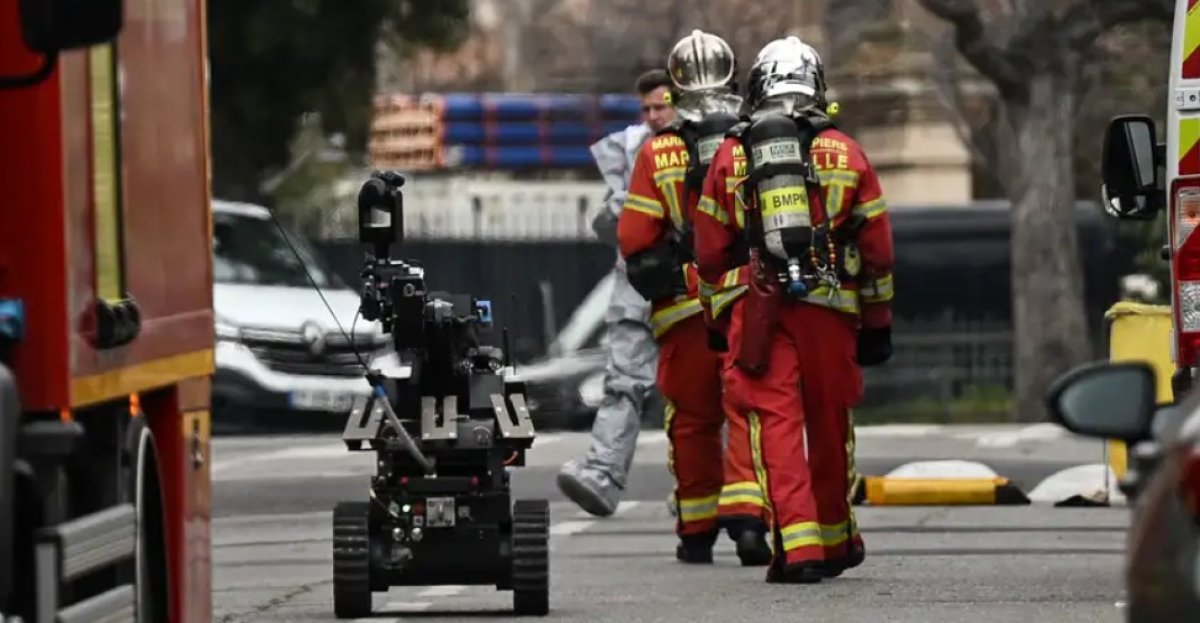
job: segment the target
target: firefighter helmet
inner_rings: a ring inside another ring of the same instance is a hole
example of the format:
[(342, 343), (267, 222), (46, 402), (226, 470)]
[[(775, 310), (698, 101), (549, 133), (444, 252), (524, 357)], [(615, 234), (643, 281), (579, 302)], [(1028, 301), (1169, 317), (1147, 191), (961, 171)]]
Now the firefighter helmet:
[(791, 101), (796, 109), (813, 108), (824, 110), (826, 106), (826, 87), (823, 62), (815, 49), (794, 36), (773, 40), (762, 48), (751, 67), (748, 86), (747, 103), (753, 110), (759, 110), (767, 100), (783, 99)]
[(679, 41), (674, 47), (668, 57), (668, 70), (673, 81), (681, 92), (686, 92), (726, 87), (733, 81), (736, 69), (733, 49), (720, 37), (697, 29)]

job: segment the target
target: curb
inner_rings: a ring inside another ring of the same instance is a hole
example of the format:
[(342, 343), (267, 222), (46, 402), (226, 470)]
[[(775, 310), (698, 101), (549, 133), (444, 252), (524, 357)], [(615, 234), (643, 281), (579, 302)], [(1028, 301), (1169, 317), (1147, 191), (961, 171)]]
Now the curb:
[(1022, 505), (1032, 504), (1030, 498), (1006, 478), (914, 478), (865, 476), (858, 479), (850, 501), (856, 505), (868, 503), (872, 506)]
[[(1009, 479), (998, 475), (986, 465), (969, 461), (944, 460), (907, 463), (882, 476), (858, 474), (849, 497), (853, 506), (1014, 506), (1091, 507), (1128, 507), (1127, 500), (1117, 487), (1118, 480), (1109, 466), (1101, 463), (1080, 465), (1063, 469), (1045, 478), (1029, 492), (1024, 491)], [(668, 511), (674, 516), (672, 496), (667, 496)], [(1107, 471), (1107, 492), (1105, 486)]]
[(1056, 507), (1103, 507), (1126, 506), (1126, 500), (1117, 487), (1118, 480), (1106, 464), (1085, 464), (1064, 469), (1047, 477), (1027, 493), (1009, 479), (998, 475), (985, 464), (961, 461), (926, 461), (904, 464), (885, 476), (859, 475), (851, 491), (850, 500), (852, 505), (895, 506), (964, 505), (968, 506), (1045, 505)]

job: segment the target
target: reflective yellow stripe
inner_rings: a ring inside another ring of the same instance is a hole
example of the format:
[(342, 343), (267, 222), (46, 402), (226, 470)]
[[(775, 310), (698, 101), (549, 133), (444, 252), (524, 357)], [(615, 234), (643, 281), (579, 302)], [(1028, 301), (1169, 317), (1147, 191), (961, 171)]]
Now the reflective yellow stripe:
[(761, 488), (757, 482), (751, 482), (747, 481), (727, 484), (723, 487), (719, 499), (719, 506), (726, 506), (740, 504), (749, 504), (760, 507), (765, 506), (765, 500)]
[(664, 215), (664, 211), (660, 202), (656, 199), (630, 193), (626, 198), (623, 209), (631, 209), (661, 219)]
[(112, 43), (92, 47), (89, 54), (91, 114), (93, 221), (95, 243), (94, 252), (96, 297), (112, 302), (122, 300), (125, 296), (121, 241), (121, 197), (118, 146), (118, 98), (115, 76), (115, 55)]
[(857, 186), (860, 176), (858, 172), (850, 169), (827, 169), (825, 170), (818, 170), (818, 177), (822, 186), (833, 184), (842, 186), (853, 187)]
[(722, 286), (728, 288), (736, 286), (740, 278), (742, 269), (743, 267), (739, 266), (725, 272), (722, 278)]
[(860, 292), (863, 303), (877, 303), (891, 301), (894, 296), (892, 275), (888, 275), (872, 280), (861, 288)]
[(824, 546), (829, 547), (833, 547), (845, 542), (849, 539), (849, 522), (845, 521), (837, 524), (820, 524), (819, 527), (821, 541)]
[(706, 196), (702, 196), (699, 201), (697, 207), (697, 211), (701, 213), (709, 216), (716, 220), (723, 225), (728, 225), (728, 220), (724, 212), (713, 198)]
[(717, 286), (709, 283), (700, 278), (698, 281), (698, 288), (699, 298), (703, 301), (709, 300), (716, 291)]
[(71, 406), (76, 408), (179, 383), (187, 379), (197, 379), (211, 376), (215, 368), (214, 352), (212, 348), (144, 362), (86, 377), (75, 378), (71, 382)]
[[(833, 296), (829, 295), (830, 289), (826, 286), (820, 286), (811, 292), (802, 300), (807, 303), (836, 310), (842, 312), (856, 315), (860, 312), (859, 295), (854, 290), (844, 289), (837, 289)], [(748, 285), (741, 285), (733, 288), (721, 290), (713, 294), (709, 307), (713, 318), (717, 318), (731, 305), (748, 290)]]
[[(853, 416), (853, 410), (848, 409), (846, 413), (847, 421), (847, 439), (845, 445), (847, 460), (848, 499), (852, 499), (855, 490), (858, 484), (859, 478), (857, 473), (855, 453), (856, 447), (856, 440)], [(853, 510), (851, 507), (851, 515), (853, 519)]]
[(651, 320), (654, 338), (658, 338), (674, 325), (683, 320), (702, 311), (701, 302), (697, 299), (691, 298), (664, 308), (652, 315)]
[[(769, 482), (762, 451), (762, 428), (758, 414), (750, 410), (747, 414), (750, 436), (752, 465), (759, 487), (763, 494), (763, 499), (768, 516), (766, 520), (773, 532), (776, 528), (774, 518), (774, 510), (769, 493)], [(774, 548), (774, 539), (769, 539), (769, 543)]]
[(831, 297), (829, 287), (822, 285), (810, 292), (803, 300), (804, 302), (841, 311), (846, 313), (855, 314), (859, 313), (859, 300), (858, 293), (853, 290), (845, 289), (837, 289)]
[(820, 171), (818, 174), (825, 193), (826, 209), (828, 218), (836, 218), (841, 212), (846, 194), (857, 188), (859, 181), (859, 173), (852, 170), (835, 169), (837, 170)]
[(678, 194), (676, 185), (672, 183), (670, 184), (664, 184), (659, 186), (660, 191), (666, 200), (672, 226), (678, 231), (682, 231), (684, 226), (684, 219), (682, 201)]
[(806, 546), (820, 546), (824, 544), (822, 536), (821, 526), (815, 522), (801, 522), (785, 526), (781, 530), (783, 549), (789, 551)]
[(715, 494), (701, 498), (683, 499), (679, 501), (679, 511), (680, 519), (684, 522), (690, 522), (708, 520), (717, 517), (718, 513), (718, 503), (719, 495)]
[(720, 316), (724, 310), (734, 303), (738, 297), (745, 293), (748, 289), (748, 285), (742, 285), (728, 290), (724, 290), (713, 295), (710, 306), (712, 317), (716, 318)]
[[(664, 430), (670, 440), (676, 408), (672, 401), (664, 398)], [(667, 466), (670, 474), (675, 477), (674, 453), (672, 444), (668, 443), (667, 450)], [(678, 496), (676, 491), (675, 501), (678, 508)]]
[(686, 168), (678, 166), (661, 169), (654, 172), (653, 177), (656, 184), (661, 185), (674, 182), (683, 181), (686, 176)]
[(869, 219), (875, 218), (883, 214), (887, 211), (887, 206), (886, 202), (882, 197), (874, 200), (856, 205), (853, 210), (854, 215), (863, 217)]
[(739, 191), (734, 195), (735, 199), (734, 213), (736, 226), (739, 231), (744, 230), (745, 226), (745, 217), (746, 207), (743, 195)]

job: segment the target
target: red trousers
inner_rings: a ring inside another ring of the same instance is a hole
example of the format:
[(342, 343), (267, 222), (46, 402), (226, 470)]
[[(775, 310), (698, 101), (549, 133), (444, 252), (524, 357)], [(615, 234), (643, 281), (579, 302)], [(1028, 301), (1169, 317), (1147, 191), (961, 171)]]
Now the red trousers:
[[(863, 383), (855, 358), (857, 331), (853, 316), (805, 303), (781, 301), (774, 329), (770, 332), (766, 372), (758, 377), (747, 374), (729, 358), (722, 377), (730, 402), (748, 419), (754, 468), (768, 500), (768, 514), (776, 560), (772, 564), (795, 565), (808, 562), (837, 561), (850, 555), (851, 547), (861, 550), (863, 545), (848, 498), (851, 473), (849, 409), (861, 399)], [(736, 353), (744, 332), (743, 317), (744, 299), (733, 306), (728, 339), (731, 353)]]
[(728, 419), (728, 447), (723, 449), (721, 432), (732, 406), (726, 402), (721, 382), (723, 355), (709, 350), (703, 318), (697, 314), (673, 326), (659, 338), (660, 347), (657, 384), (666, 402), (666, 431), (669, 440), (668, 466), (676, 481), (677, 535), (688, 535), (714, 532), (721, 521), (747, 519), (765, 520), (765, 499), (754, 475), (746, 418), (735, 416)]

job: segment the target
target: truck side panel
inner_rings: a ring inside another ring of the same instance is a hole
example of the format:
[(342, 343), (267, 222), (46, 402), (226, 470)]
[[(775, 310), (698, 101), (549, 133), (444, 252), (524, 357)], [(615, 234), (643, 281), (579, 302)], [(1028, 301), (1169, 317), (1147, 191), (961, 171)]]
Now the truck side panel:
[[(213, 333), (207, 146), (205, 115), (206, 71), (202, 33), (204, 3), (200, 0), (172, 0), (161, 2), (126, 2), (126, 25), (115, 46), (118, 93), (111, 101), (120, 120), (116, 138), (120, 167), (116, 199), (122, 219), (123, 266), (96, 252), (102, 231), (95, 221), (106, 216), (96, 181), (111, 165), (103, 152), (95, 124), (104, 118), (95, 114), (78, 114), (103, 104), (102, 79), (95, 60), (80, 52), (68, 59), (75, 80), (79, 65), (92, 83), (72, 91), (76, 114), (67, 117), (72, 125), (87, 124), (86, 131), (71, 127), (69, 153), (90, 153), (85, 163), (79, 157), (68, 159), (69, 248), (92, 251), (70, 254), (76, 265), (70, 312), (72, 321), (72, 404), (88, 403), (211, 373)], [(100, 352), (92, 346), (91, 303), (106, 272), (121, 268), (128, 294), (138, 302), (142, 316), (142, 331), (132, 345)]]

